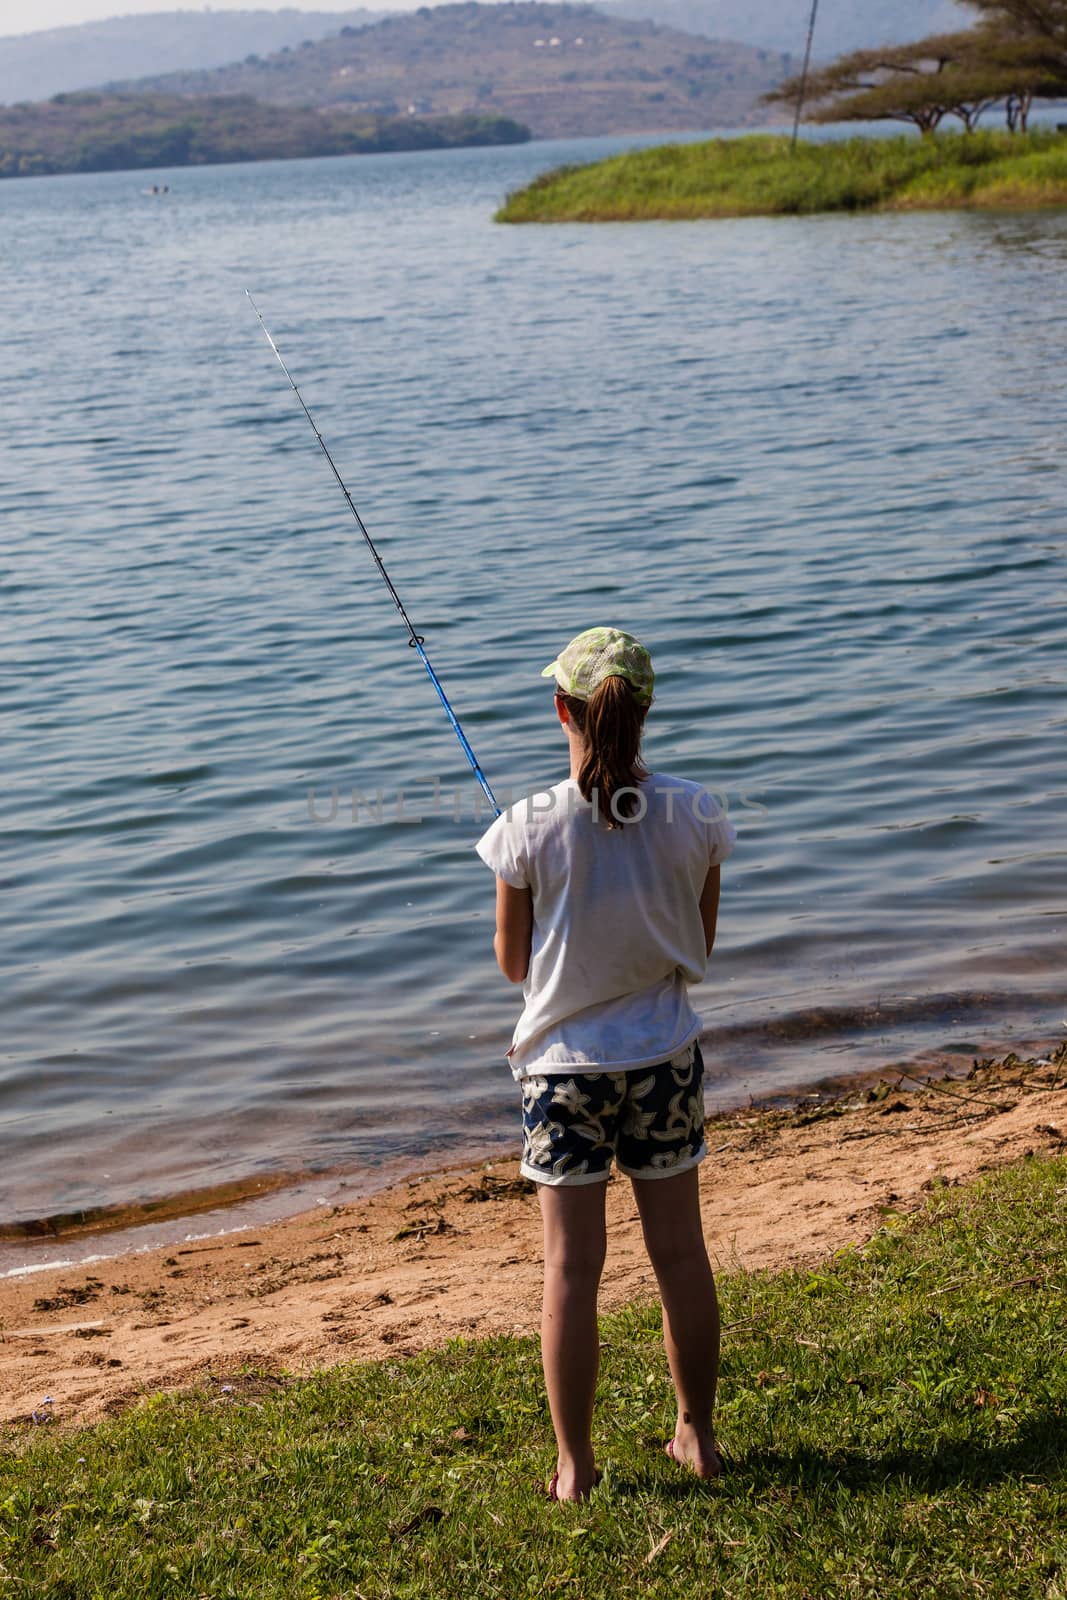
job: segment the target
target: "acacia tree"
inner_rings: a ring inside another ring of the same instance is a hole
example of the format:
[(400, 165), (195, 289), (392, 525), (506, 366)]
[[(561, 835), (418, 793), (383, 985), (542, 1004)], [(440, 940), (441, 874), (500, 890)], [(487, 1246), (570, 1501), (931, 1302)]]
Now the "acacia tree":
[(1011, 131), (1026, 131), (1029, 114), (1034, 100), (1040, 98), (1055, 99), (1067, 93), (1067, 55), (1059, 68), (1044, 45), (1034, 38), (1016, 38), (1004, 40), (1000, 47), (1000, 61), (1002, 80), (1009, 86), (1003, 95), (1008, 126)]
[(1017, 81), (1005, 99), (1009, 128), (1025, 130), (1029, 112), (1034, 98), (1057, 98), (1067, 93), (1067, 0), (967, 0), (968, 6), (979, 13), (982, 20), (979, 31), (996, 40), (999, 57)]
[[(1006, 103), (1009, 127), (1023, 129), (1034, 97), (1054, 95), (1067, 89), (1067, 56), (1061, 69), (1056, 68), (1048, 41), (1010, 29), (1005, 18), (993, 18), (968, 31), (933, 36), (908, 45), (853, 51), (808, 78), (806, 93), (812, 108), (807, 119), (814, 122), (899, 120), (911, 123), (924, 135), (933, 133), (946, 116), (956, 116), (970, 133), (983, 112), (1002, 100)], [(799, 77), (789, 79), (765, 97), (768, 101), (795, 105), (802, 88)], [(1067, 0), (985, 0), (989, 4), (1043, 5), (1060, 7), (1067, 17)]]
[[(960, 115), (968, 127), (989, 103), (989, 86), (975, 78), (972, 32), (937, 35), (911, 44), (850, 52), (809, 77), (806, 93), (812, 107), (807, 120), (819, 122), (843, 120), (899, 120), (912, 123), (923, 135), (932, 133), (948, 113)], [(799, 78), (790, 78), (765, 97), (770, 102), (795, 103), (801, 87)]]
[(1004, 37), (1027, 43), (1060, 81), (1060, 93), (1067, 78), (1067, 0), (966, 0), (967, 7), (979, 13), (985, 24)]

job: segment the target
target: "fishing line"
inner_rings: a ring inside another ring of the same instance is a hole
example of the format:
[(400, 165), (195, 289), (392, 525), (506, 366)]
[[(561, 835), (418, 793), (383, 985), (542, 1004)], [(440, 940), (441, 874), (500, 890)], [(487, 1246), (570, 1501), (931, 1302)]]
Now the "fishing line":
[(246, 290), (246, 294), (269, 344), (300, 404), (384, 581), (408, 631), (408, 643), (417, 653), (438, 696), (477, 780), (493, 809), (494, 815), (500, 816), (500, 809), (487, 780), (424, 648), (424, 639), (415, 629), (346, 485), (299, 389), (279, 351), (250, 292)]

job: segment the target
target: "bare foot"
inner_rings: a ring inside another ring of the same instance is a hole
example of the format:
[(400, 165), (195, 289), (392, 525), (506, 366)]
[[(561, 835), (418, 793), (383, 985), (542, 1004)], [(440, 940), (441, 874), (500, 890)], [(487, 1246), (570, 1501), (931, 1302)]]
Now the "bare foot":
[(666, 1454), (673, 1460), (687, 1466), (701, 1479), (715, 1479), (722, 1475), (723, 1468), (722, 1459), (713, 1436), (709, 1433), (701, 1435), (691, 1429), (685, 1434), (676, 1434), (665, 1446)]
[(598, 1485), (602, 1477), (600, 1471), (594, 1467), (580, 1472), (574, 1467), (556, 1470), (549, 1481), (547, 1489), (549, 1499), (556, 1501), (579, 1501), (587, 1498), (592, 1489)]

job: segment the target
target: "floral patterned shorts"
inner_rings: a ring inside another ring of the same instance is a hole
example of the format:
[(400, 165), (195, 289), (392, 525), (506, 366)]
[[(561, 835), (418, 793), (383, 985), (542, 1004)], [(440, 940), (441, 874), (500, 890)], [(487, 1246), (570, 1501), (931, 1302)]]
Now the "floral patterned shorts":
[(672, 1176), (695, 1166), (705, 1157), (703, 1087), (704, 1067), (699, 1045), (694, 1042), (670, 1060), (656, 1066), (623, 1072), (597, 1072), (535, 1076), (522, 1080), (524, 1142), (520, 1173), (535, 1182), (557, 1186), (607, 1181), (613, 1156), (621, 1173), (633, 1178), (650, 1179)]

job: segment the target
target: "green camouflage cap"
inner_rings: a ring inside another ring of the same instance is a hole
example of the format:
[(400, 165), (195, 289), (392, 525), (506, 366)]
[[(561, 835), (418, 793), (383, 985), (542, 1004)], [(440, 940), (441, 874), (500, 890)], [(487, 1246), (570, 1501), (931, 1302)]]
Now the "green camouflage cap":
[(621, 676), (629, 683), (639, 704), (645, 708), (652, 703), (654, 673), (650, 655), (634, 636), (614, 628), (594, 626), (572, 640), (554, 661), (542, 670), (542, 677), (554, 677), (560, 692), (584, 701), (588, 700), (600, 683), (610, 676)]

